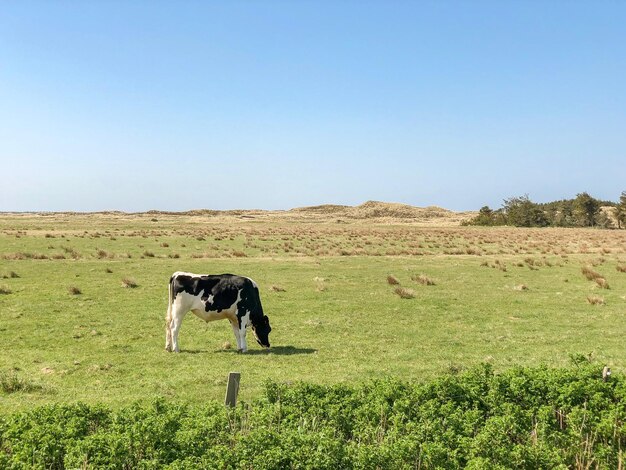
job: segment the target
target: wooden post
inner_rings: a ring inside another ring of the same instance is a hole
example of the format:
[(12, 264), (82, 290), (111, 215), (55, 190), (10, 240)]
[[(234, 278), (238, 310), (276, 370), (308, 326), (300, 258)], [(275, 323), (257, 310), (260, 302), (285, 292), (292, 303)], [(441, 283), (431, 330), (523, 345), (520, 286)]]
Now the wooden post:
[(240, 376), (240, 372), (230, 372), (228, 376), (227, 386), (225, 400), (225, 406), (232, 408), (236, 406), (238, 392), (239, 390)]

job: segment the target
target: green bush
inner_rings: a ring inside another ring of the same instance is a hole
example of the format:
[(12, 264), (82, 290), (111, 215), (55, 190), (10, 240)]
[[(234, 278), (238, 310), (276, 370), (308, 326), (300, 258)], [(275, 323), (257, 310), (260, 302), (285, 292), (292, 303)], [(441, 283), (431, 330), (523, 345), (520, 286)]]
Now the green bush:
[(617, 468), (624, 457), (622, 449), (626, 448), (626, 382), (620, 373), (603, 382), (600, 366), (579, 362), (568, 369), (515, 368), (496, 374), (488, 364), (458, 375), (447, 375), (427, 383), (413, 383), (392, 379), (367, 382), (355, 388), (344, 385), (322, 386), (308, 383), (284, 384), (267, 382), (264, 397), (253, 403), (243, 403), (232, 411), (213, 401), (199, 408), (160, 399), (148, 404), (136, 404), (114, 411), (102, 407), (77, 404), (45, 406), (3, 417), (0, 421), (0, 468), (88, 468), (253, 469), (422, 468), (520, 469), (588, 467)]

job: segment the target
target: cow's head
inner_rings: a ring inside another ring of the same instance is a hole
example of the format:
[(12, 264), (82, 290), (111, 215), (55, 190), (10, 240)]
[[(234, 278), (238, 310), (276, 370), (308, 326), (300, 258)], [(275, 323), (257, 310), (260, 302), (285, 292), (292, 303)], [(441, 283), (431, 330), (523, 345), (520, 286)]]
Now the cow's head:
[(256, 338), (257, 342), (262, 346), (268, 348), (270, 347), (269, 336), (270, 331), (271, 333), (271, 328), (268, 316), (264, 315), (261, 320), (255, 324), (252, 324), (252, 329)]

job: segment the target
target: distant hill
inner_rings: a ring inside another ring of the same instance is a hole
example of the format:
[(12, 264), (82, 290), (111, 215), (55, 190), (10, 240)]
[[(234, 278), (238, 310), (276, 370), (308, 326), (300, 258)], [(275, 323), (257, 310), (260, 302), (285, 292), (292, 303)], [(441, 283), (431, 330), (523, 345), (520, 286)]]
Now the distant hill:
[(456, 212), (435, 206), (419, 207), (398, 203), (392, 203), (376, 201), (369, 201), (357, 206), (350, 206), (329, 204), (291, 209), (288, 213), (319, 218), (329, 218), (355, 220), (372, 220), (392, 222), (427, 222), (434, 225), (459, 225), (462, 221), (472, 219), (478, 212)]
[[(129, 213), (115, 210), (92, 212), (33, 212), (21, 214), (38, 214), (44, 216), (52, 216), (56, 214), (71, 215), (81, 215), (96, 214), (107, 217), (117, 217), (140, 216), (148, 217), (165, 216), (179, 216), (221, 218), (225, 220), (241, 220), (248, 219), (323, 222), (340, 222), (353, 223), (368, 222), (393, 224), (394, 223), (434, 226), (457, 226), (472, 219), (478, 215), (478, 211), (456, 212), (435, 206), (417, 207), (405, 204), (374, 201), (368, 201), (357, 206), (330, 204), (303, 207), (286, 210), (237, 209), (231, 210), (197, 209), (182, 211), (171, 211), (151, 210), (144, 212)], [(21, 213), (11, 213), (19, 216)]]

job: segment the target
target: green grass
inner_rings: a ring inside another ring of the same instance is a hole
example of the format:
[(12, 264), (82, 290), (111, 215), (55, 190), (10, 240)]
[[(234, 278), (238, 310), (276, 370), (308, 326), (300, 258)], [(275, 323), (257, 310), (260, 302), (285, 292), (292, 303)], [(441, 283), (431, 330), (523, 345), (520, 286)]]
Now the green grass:
[[(247, 399), (258, 397), (265, 379), (289, 382), (305, 380), (321, 384), (352, 383), (389, 376), (426, 381), (445, 372), (489, 361), (499, 371), (512, 365), (567, 364), (571, 354), (591, 354), (617, 371), (625, 369), (626, 353), (622, 340), (626, 334), (626, 274), (615, 268), (624, 262), (625, 235), (624, 231), (491, 229), (481, 228), (420, 229), (415, 227), (251, 222), (224, 223), (206, 218), (157, 217), (156, 223), (150, 217), (0, 216), (0, 279), (9, 293), (0, 296), (0, 340), (5, 347), (0, 360), (0, 374), (30, 386), (1, 389), (0, 411), (8, 411), (53, 402), (105, 402), (115, 407), (140, 399), (164, 396), (196, 403), (223, 398), (228, 371), (242, 372), (240, 397)], [(206, 324), (189, 313), (180, 332), (181, 355), (164, 352), (164, 323), (169, 275), (178, 270), (206, 273), (232, 272), (254, 278), (260, 286), (262, 302), (272, 324), (272, 349), (266, 353), (248, 334), (249, 354), (223, 349), (224, 341), (235, 342), (227, 321)], [(587, 264), (607, 279), (610, 289), (603, 289), (580, 273)], [(415, 294), (415, 298), (400, 298), (386, 280), (391, 274)], [(590, 305), (587, 296), (602, 296), (604, 305)], [(389, 250), (421, 252), (413, 255), (384, 255)], [(411, 279), (426, 275), (435, 285), (424, 285)], [(137, 288), (124, 288), (123, 279), (135, 280)], [(78, 296), (69, 292), (71, 286), (81, 290)], [(332, 254), (319, 256), (320, 247)], [(199, 252), (211, 257), (194, 258)]]

